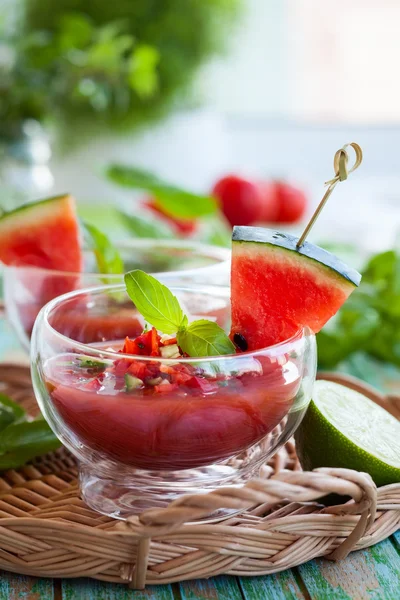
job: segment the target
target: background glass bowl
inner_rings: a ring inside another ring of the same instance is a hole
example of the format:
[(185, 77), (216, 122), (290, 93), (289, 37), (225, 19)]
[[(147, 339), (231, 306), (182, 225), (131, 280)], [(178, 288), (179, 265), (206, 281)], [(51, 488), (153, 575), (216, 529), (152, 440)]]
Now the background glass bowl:
[[(7, 315), (15, 330), (22, 345), (29, 351), (30, 338), (34, 322), (41, 308), (49, 301), (62, 294), (75, 290), (106, 284), (119, 284), (123, 282), (123, 275), (102, 275), (96, 272), (96, 265), (93, 252), (87, 251), (84, 255), (84, 273), (71, 273), (32, 267), (7, 266), (4, 270), (4, 295)], [(225, 285), (229, 284), (230, 268), (230, 250), (226, 248), (185, 241), (161, 241), (150, 239), (125, 240), (116, 244), (124, 261), (126, 271), (139, 268), (160, 277), (167, 282), (179, 281), (189, 283), (197, 283), (208, 282)], [(111, 312), (109, 316), (110, 326), (115, 320), (116, 314)], [(137, 335), (141, 332), (128, 330), (126, 335)], [(80, 339), (88, 342), (97, 341), (92, 339)], [(97, 326), (94, 318), (93, 329)], [(122, 319), (123, 315), (119, 314), (117, 318)], [(89, 319), (95, 315), (87, 315)]]
[[(229, 356), (202, 358), (163, 359), (115, 354), (110, 348), (121, 348), (124, 332), (105, 329), (102, 341), (95, 344), (79, 343), (85, 323), (70, 328), (70, 337), (65, 337), (65, 323), (77, 305), (88, 313), (106, 317), (116, 301), (122, 302), (132, 321), (139, 321), (133, 304), (129, 310), (124, 286), (106, 286), (101, 288), (71, 293), (53, 300), (41, 311), (34, 328), (31, 346), (32, 377), (36, 396), (43, 414), (57, 436), (80, 461), (80, 482), (83, 497), (89, 506), (107, 515), (124, 518), (150, 507), (160, 507), (185, 493), (201, 493), (226, 485), (237, 485), (258, 474), (263, 463), (287, 441), (302, 420), (310, 399), (316, 371), (316, 348), (314, 335), (308, 330), (300, 331), (288, 341), (258, 351)], [(171, 288), (191, 316), (213, 319), (229, 331), (230, 310), (229, 288), (220, 286), (184, 287)], [(168, 368), (195, 371), (201, 385), (188, 389), (186, 383), (162, 393), (150, 394), (142, 390), (125, 391), (124, 374), (159, 368), (161, 364), (166, 382), (171, 381)], [(112, 375), (100, 363), (111, 363), (120, 360)]]

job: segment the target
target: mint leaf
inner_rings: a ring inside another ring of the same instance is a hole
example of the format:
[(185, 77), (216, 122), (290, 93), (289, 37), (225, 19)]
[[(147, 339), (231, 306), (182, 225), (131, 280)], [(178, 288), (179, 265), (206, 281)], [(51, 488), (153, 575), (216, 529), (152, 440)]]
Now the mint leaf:
[(17, 451), (28, 454), (32, 457), (57, 449), (61, 444), (44, 419), (41, 418), (31, 422), (13, 423), (3, 430), (0, 437), (0, 453), (5, 454), (8, 452)]
[(183, 312), (177, 299), (168, 288), (153, 277), (139, 270), (135, 270), (124, 275), (128, 294), (144, 318), (153, 326), (164, 333), (170, 334), (177, 333), (177, 341), (182, 351), (193, 357), (226, 355), (227, 354), (235, 354), (235, 346), (221, 327), (214, 322), (203, 319), (195, 321), (188, 325), (188, 318)]
[(390, 362), (400, 366), (400, 254), (394, 250), (378, 253), (370, 259), (362, 273), (362, 280), (359, 288), (355, 290), (334, 318), (317, 335), (319, 362), (319, 366), (323, 368), (332, 368), (347, 358), (362, 352), (386, 362)]
[(0, 393), (0, 432), (7, 428), (11, 424), (24, 418), (25, 414), (25, 410), (13, 401), (7, 396)]
[(20, 467), (37, 456), (56, 450), (62, 445), (43, 418), (31, 422), (13, 423), (3, 430), (0, 436), (0, 470), (3, 470)]
[(181, 328), (186, 327), (188, 321), (179, 304), (177, 299), (168, 288), (153, 277), (140, 270), (135, 270), (125, 274), (125, 282), (128, 294), (138, 310), (146, 320), (153, 326), (164, 333), (169, 334), (175, 333)]
[(33, 458), (40, 455), (56, 449), (61, 445), (59, 441), (53, 433), (47, 423), (42, 419), (30, 422), (25, 421), (26, 413), (24, 409), (9, 398), (3, 394), (0, 394), (0, 470), (15, 468), (21, 466)]
[(203, 356), (214, 356), (230, 354), (235, 354), (235, 346), (221, 327), (214, 322), (203, 319), (192, 322), (183, 331), (178, 331), (177, 338), (178, 344), (182, 350), (190, 356), (196, 357)]
[(214, 197), (205, 195), (201, 195), (193, 193), (171, 184), (163, 180), (151, 172), (134, 167), (130, 167), (118, 164), (107, 167), (106, 174), (109, 179), (123, 187), (135, 188), (145, 190), (152, 193), (157, 200), (158, 205), (167, 213), (171, 216), (186, 219), (191, 219), (206, 216), (216, 213), (217, 209), (217, 203)]
[(96, 227), (87, 223), (83, 223), (86, 235), (85, 237), (89, 246), (94, 252), (99, 272), (102, 274), (122, 274), (124, 271), (124, 265), (121, 257), (118, 251), (106, 235)]
[(152, 218), (152, 219), (137, 215), (132, 215), (122, 211), (118, 211), (126, 228), (137, 238), (168, 239), (174, 238), (175, 236), (171, 228), (160, 219)]
[(15, 421), (15, 417), (14, 413), (10, 407), (4, 405), (0, 405), (0, 432), (6, 428), (9, 425)]
[(399, 259), (395, 251), (391, 250), (392, 251), (386, 251), (375, 255), (370, 259), (363, 272), (362, 281), (374, 284), (380, 284), (384, 287), (390, 282), (396, 270), (396, 264)]

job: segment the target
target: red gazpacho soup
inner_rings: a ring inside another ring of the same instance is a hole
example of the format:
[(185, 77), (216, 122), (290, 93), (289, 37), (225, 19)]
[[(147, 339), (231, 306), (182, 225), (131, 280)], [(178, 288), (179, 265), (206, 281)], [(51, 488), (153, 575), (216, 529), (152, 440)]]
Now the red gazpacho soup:
[[(278, 425), (290, 409), (300, 385), (300, 376), (296, 367), (289, 357), (276, 359), (265, 356), (249, 357), (246, 367), (242, 363), (244, 356), (240, 355), (238, 372), (220, 373), (216, 362), (174, 361), (174, 339), (162, 339), (154, 328), (133, 340), (126, 339), (124, 353), (143, 355), (136, 357), (117, 354), (115, 359), (99, 360), (69, 352), (45, 363), (45, 377), (54, 408), (68, 429), (79, 438), (80, 442), (114, 460), (138, 469), (155, 470), (171, 470), (195, 468), (222, 461), (243, 451), (261, 440)], [(168, 360), (159, 360), (159, 346)]]

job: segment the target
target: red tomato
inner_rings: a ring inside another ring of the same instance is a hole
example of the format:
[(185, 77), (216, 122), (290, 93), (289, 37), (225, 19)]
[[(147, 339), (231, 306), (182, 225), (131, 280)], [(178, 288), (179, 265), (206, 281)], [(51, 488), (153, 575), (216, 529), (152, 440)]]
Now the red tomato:
[(302, 190), (284, 182), (277, 181), (274, 183), (277, 208), (277, 216), (276, 221), (280, 223), (293, 223), (299, 221), (305, 214), (307, 206), (307, 198)]
[(215, 185), (212, 191), (213, 195), (218, 199), (222, 210), (225, 216), (231, 225), (250, 225), (260, 220), (263, 212), (263, 194), (259, 185), (251, 181), (235, 175), (229, 175), (219, 180)]
[(278, 216), (279, 208), (277, 200), (276, 187), (275, 182), (271, 181), (263, 181), (258, 183), (258, 185), (262, 195), (263, 207), (261, 216), (259, 220), (264, 223), (273, 223), (278, 221)]
[(146, 208), (166, 222), (171, 226), (179, 233), (183, 235), (188, 236), (192, 234), (196, 231), (197, 227), (197, 221), (194, 219), (182, 219), (174, 217), (165, 212), (158, 204), (156, 199), (150, 198), (143, 203)]

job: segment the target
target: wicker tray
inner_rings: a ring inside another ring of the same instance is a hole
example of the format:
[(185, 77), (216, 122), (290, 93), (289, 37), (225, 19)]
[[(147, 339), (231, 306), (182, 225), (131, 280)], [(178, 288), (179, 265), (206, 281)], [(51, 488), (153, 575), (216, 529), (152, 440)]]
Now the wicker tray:
[[(142, 588), (147, 584), (161, 584), (188, 579), (209, 577), (224, 573), (240, 576), (270, 574), (298, 565), (318, 556), (336, 559), (344, 558), (349, 551), (370, 546), (389, 536), (400, 527), (400, 484), (386, 486), (377, 490), (368, 475), (341, 469), (326, 469), (305, 473), (300, 470), (293, 443), (288, 443), (265, 468), (260, 479), (250, 482), (242, 488), (227, 488), (205, 495), (187, 496), (164, 509), (148, 511), (126, 522), (116, 521), (89, 510), (79, 497), (76, 460), (64, 449), (44, 457), (23, 468), (6, 472), (0, 478), (0, 568), (23, 574), (48, 577), (90, 577), (107, 581), (124, 583), (133, 588)], [(0, 369), (0, 391), (11, 396), (33, 414), (39, 412), (31, 388), (29, 372), (26, 367), (2, 365)], [(400, 398), (382, 396), (373, 389), (352, 378), (327, 374), (323, 377), (333, 379), (360, 390), (400, 418)], [(220, 506), (244, 509), (242, 513), (218, 523), (186, 523)], [(314, 500), (331, 492), (350, 496), (353, 500), (341, 505), (326, 508)]]

